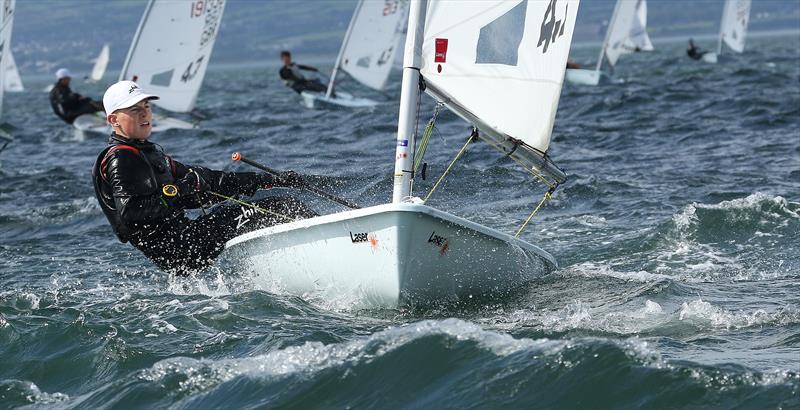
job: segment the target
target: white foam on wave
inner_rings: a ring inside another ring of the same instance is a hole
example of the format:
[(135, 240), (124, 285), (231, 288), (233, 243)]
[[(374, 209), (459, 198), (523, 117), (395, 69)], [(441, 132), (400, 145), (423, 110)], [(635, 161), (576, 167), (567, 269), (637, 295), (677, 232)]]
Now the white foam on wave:
[(612, 268), (610, 264), (602, 263), (602, 264), (591, 262), (583, 262), (566, 268), (563, 272), (565, 274), (574, 274), (590, 278), (603, 276), (628, 281), (647, 283), (668, 280), (682, 280), (693, 281), (693, 278), (685, 278), (656, 273), (647, 272), (643, 270), (639, 271), (618, 271)]
[[(800, 204), (788, 201), (780, 196), (772, 196), (757, 192), (746, 197), (725, 201), (715, 204), (692, 203), (685, 206), (681, 212), (673, 215), (672, 222), (676, 229), (665, 237), (661, 248), (653, 257), (657, 263), (656, 272), (661, 273), (677, 272), (681, 276), (690, 276), (702, 281), (713, 281), (723, 278), (738, 280), (754, 280), (771, 279), (780, 274), (773, 272), (766, 272), (754, 266), (747, 250), (761, 245), (748, 245), (750, 241), (766, 237), (781, 237), (782, 235), (770, 231), (786, 227), (793, 220), (800, 218)], [(715, 243), (700, 243), (695, 238), (699, 226), (703, 223), (697, 212), (710, 210), (725, 211), (722, 215), (726, 224), (735, 230), (738, 225), (746, 222), (760, 227), (750, 234), (750, 238), (742, 241), (726, 241), (724, 245)], [(723, 248), (731, 246), (736, 247), (737, 253)]]
[(46, 404), (46, 405), (59, 403), (69, 400), (69, 395), (60, 392), (52, 393), (42, 392), (40, 388), (33, 382), (25, 380), (5, 380), (0, 383), (0, 389), (4, 390), (7, 395), (9, 391), (14, 391), (31, 404)]
[(671, 320), (670, 313), (665, 312), (660, 304), (649, 299), (639, 308), (632, 308), (628, 305), (617, 310), (611, 310), (601, 307), (594, 307), (590, 304), (581, 300), (576, 300), (566, 304), (563, 308), (556, 310), (519, 309), (509, 313), (503, 313), (486, 321), (494, 327), (508, 331), (516, 329), (534, 328), (549, 332), (566, 332), (574, 330), (587, 330), (624, 335), (635, 335), (663, 326)]
[(429, 336), (444, 335), (460, 341), (473, 341), (481, 348), (498, 356), (503, 356), (526, 350), (534, 350), (545, 355), (555, 354), (569, 344), (565, 341), (518, 339), (506, 334), (485, 330), (475, 324), (456, 319), (437, 321), (429, 320), (396, 327), (391, 327), (365, 338), (334, 344), (325, 345), (319, 342), (309, 342), (254, 357), (216, 360), (195, 359), (182, 357), (162, 360), (139, 374), (140, 379), (151, 382), (163, 383), (165, 379), (178, 375), (184, 378), (179, 383), (180, 390), (189, 392), (206, 390), (237, 377), (272, 378), (295, 374), (311, 374), (348, 363), (369, 362), (415, 340)]
[(717, 328), (734, 329), (768, 325), (778, 325), (783, 326), (800, 323), (800, 310), (790, 307), (786, 307), (773, 312), (768, 312), (762, 308), (751, 311), (729, 311), (698, 298), (698, 299), (683, 303), (678, 313), (678, 320), (683, 321), (690, 321), (702, 325), (710, 325)]

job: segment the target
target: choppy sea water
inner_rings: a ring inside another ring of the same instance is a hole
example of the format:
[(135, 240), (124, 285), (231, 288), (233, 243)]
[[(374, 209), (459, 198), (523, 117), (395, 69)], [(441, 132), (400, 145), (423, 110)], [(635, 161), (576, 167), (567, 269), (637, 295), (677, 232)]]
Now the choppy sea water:
[[(659, 44), (657, 52), (624, 57), (615, 74), (616, 83), (592, 88), (565, 85), (550, 154), (571, 176), (524, 234), (525, 239), (553, 253), (561, 268), (505, 299), (410, 310), (354, 311), (352, 301), (285, 295), (265, 280), (233, 279), (213, 270), (194, 278), (169, 278), (128, 245), (117, 243), (94, 199), (89, 170), (105, 138), (78, 138), (51, 114), (41, 79), (27, 81), (28, 92), (6, 95), (4, 118), (15, 126), (16, 141), (0, 157), (0, 407), (118, 408), (387, 407), (433, 408), (508, 407), (674, 408), (800, 408), (800, 35), (750, 39), (745, 55), (724, 55), (716, 66), (684, 58), (682, 44)], [(207, 117), (199, 130), (167, 132), (152, 138), (183, 162), (235, 170), (228, 155), (236, 150), (272, 166), (311, 174), (314, 182), (365, 205), (387, 202), (390, 196), (399, 82), (397, 75), (385, 96), (345, 83), (352, 91), (388, 101), (374, 110), (304, 110), (297, 97), (277, 80), (276, 68), (211, 69), (197, 105)], [(543, 192), (527, 175), (483, 144), (474, 144), (430, 204), (507, 232), (513, 232)], [(442, 113), (427, 156), (431, 177), (439, 175), (469, 134), (468, 126), (451, 114)], [(299, 196), (323, 213), (339, 208), (304, 194)], [(104, 86), (76, 83), (75, 90), (99, 97)], [(582, 47), (573, 56), (590, 65), (597, 50)], [(434, 106), (428, 99), (419, 112), (423, 124)], [(418, 193), (428, 190), (433, 178), (417, 183)]]

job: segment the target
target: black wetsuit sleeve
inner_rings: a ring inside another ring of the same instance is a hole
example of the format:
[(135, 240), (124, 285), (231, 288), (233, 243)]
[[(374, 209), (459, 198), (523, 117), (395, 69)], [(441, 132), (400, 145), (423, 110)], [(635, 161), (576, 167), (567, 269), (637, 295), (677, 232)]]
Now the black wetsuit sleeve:
[(318, 69), (312, 66), (302, 65), (298, 64), (297, 67), (302, 70), (318, 72)]
[(160, 188), (150, 175), (142, 175), (150, 172), (150, 166), (141, 156), (128, 150), (120, 150), (114, 152), (108, 162), (105, 174), (112, 190), (115, 207), (123, 223), (131, 229), (138, 229), (145, 225), (155, 225), (174, 213), (174, 207), (162, 197)]
[[(187, 180), (194, 182), (194, 176), (190, 174), (190, 169), (198, 174), (208, 185), (207, 190), (227, 196), (238, 196), (240, 195), (251, 196), (260, 188), (264, 187), (265, 183), (265, 177), (253, 172), (227, 172), (212, 170), (204, 167), (196, 166), (188, 166), (173, 160), (175, 172), (176, 181)], [(200, 200), (205, 204), (224, 201), (225, 199), (207, 192), (205, 192), (200, 195), (191, 195), (181, 199), (181, 204), (186, 208), (199, 208), (201, 205)]]

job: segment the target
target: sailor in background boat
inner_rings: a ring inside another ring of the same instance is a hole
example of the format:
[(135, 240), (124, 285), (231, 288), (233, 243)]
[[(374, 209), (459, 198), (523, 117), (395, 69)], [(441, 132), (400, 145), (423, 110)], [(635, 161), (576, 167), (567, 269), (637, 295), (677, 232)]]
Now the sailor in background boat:
[(77, 117), (81, 115), (104, 111), (103, 104), (88, 97), (72, 92), (70, 85), (72, 75), (68, 69), (64, 68), (59, 68), (56, 73), (57, 82), (50, 91), (49, 96), (51, 107), (56, 115), (68, 124), (72, 124)]
[[(152, 130), (152, 112), (148, 101), (159, 98), (145, 92), (133, 81), (121, 81), (108, 88), (103, 98), (108, 122), (113, 128), (109, 144), (98, 156), (93, 169), (93, 180), (96, 196), (104, 213), (120, 241), (130, 243), (164, 270), (181, 275), (207, 267), (222, 251), (226, 242), (235, 236), (291, 219), (311, 217), (317, 215), (298, 200), (288, 197), (271, 197), (260, 200), (253, 205), (221, 205), (195, 219), (187, 218), (184, 209), (196, 209), (223, 201), (223, 197), (250, 196), (260, 189), (267, 189), (277, 186), (300, 188), (305, 185), (304, 178), (292, 171), (284, 172), (277, 178), (270, 175), (250, 172), (221, 172), (197, 166), (188, 166), (174, 160), (158, 145), (148, 141)], [(255, 207), (268, 211), (262, 214)]]
[(319, 79), (308, 79), (302, 74), (301, 70), (318, 72), (318, 68), (304, 65), (296, 64), (292, 61), (290, 51), (284, 50), (279, 54), (283, 65), (279, 72), (281, 79), (283, 79), (286, 85), (298, 93), (303, 91), (326, 92), (328, 87), (321, 83)]
[(696, 46), (692, 38), (690, 38), (688, 43), (687, 50), (687, 55), (694, 60), (698, 60), (702, 59), (703, 55), (708, 53), (708, 51), (703, 50)]

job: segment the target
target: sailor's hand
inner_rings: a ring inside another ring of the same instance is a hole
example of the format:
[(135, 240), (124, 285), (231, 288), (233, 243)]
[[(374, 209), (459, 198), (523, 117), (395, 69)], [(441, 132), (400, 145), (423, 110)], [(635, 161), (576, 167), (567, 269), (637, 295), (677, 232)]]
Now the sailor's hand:
[(184, 177), (174, 183), (178, 189), (178, 193), (183, 196), (192, 195), (206, 191), (210, 189), (210, 185), (193, 169), (189, 169), (189, 172)]
[(300, 174), (293, 171), (286, 171), (280, 173), (276, 181), (277, 185), (285, 187), (298, 188), (303, 188), (307, 185), (305, 180)]

